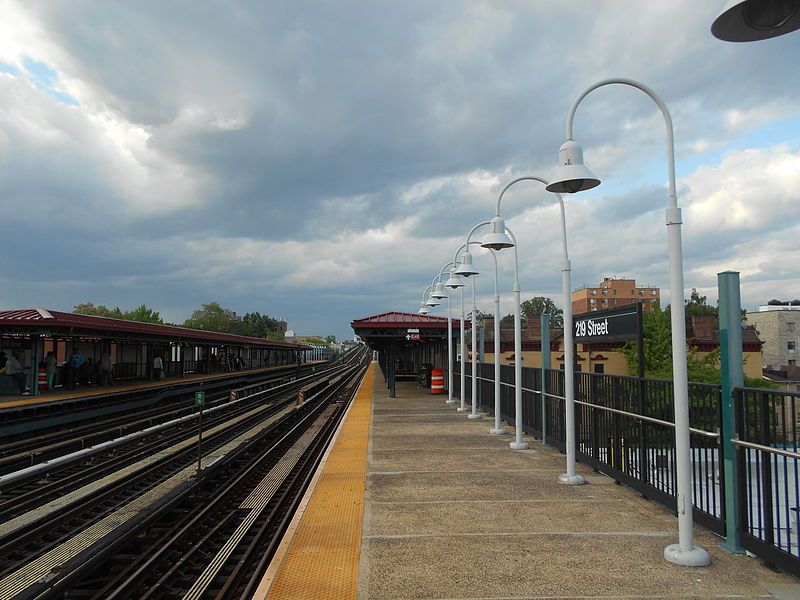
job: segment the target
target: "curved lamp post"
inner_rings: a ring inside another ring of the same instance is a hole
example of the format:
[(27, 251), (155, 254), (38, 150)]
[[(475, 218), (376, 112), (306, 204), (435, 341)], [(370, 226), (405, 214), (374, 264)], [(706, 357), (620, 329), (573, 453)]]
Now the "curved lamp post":
[[(472, 386), (471, 395), (471, 410), (468, 418), (475, 420), (480, 418), (477, 409), (476, 393), (477, 379), (476, 367), (477, 357), (476, 314), (477, 310), (476, 301), (475, 279), (472, 283), (473, 306), (471, 316), (471, 336), (472, 340), (471, 375)], [(470, 243), (477, 246), (478, 242), (469, 241), (461, 245), (454, 255), (454, 264), (458, 264), (458, 258), (461, 254), (461, 262), (455, 270), (455, 275), (467, 277), (480, 273), (472, 267), (472, 258), (469, 248)], [(466, 409), (464, 395), (465, 375), (464, 371), (465, 359), (464, 312), (462, 306), (461, 353), (462, 364), (461, 373), (461, 405), (457, 410), (465, 413)]]
[(453, 274), (452, 272), (453, 260), (443, 266), (434, 281), (437, 281), (431, 295), (439, 299), (447, 298), (448, 302), (448, 328), (447, 326), (448, 338), (447, 348), (448, 354), (448, 398), (445, 403), (448, 404), (454, 404), (452, 393), (452, 371), (453, 363), (452, 356), (453, 352), (452, 335), (452, 319), (451, 300), (445, 289), (445, 285), (443, 285), (441, 279), (446, 269), (451, 268), (451, 279)]
[[(494, 378), (495, 412), (494, 418), (495, 426), (488, 431), (492, 434), (501, 435), (506, 431), (500, 426), (500, 340), (499, 331), (500, 309), (499, 284), (498, 262), (494, 251), (491, 252), (494, 264), (495, 285), (494, 308), (494, 364), (495, 374)], [(473, 309), (472, 328), (473, 332), (472, 339), (472, 362), (473, 396), (475, 396), (477, 372), (476, 365), (476, 334), (474, 284), (473, 286)], [(471, 264), (471, 254), (468, 262), (465, 263), (467, 252), (462, 255), (462, 264), (456, 269), (456, 273), (465, 276), (470, 276), (479, 274)], [(474, 226), (469, 233), (464, 247), (468, 248), (470, 244), (479, 243), (471, 241), (472, 234), (481, 227), (491, 224), (488, 220)], [(477, 411), (477, 400), (473, 397), (470, 419), (481, 419)]]
[[(455, 265), (457, 261), (458, 253), (463, 249), (463, 245), (456, 253), (450, 269), (450, 275), (444, 286), (453, 289), (460, 289), (460, 348), (461, 352), (460, 385), (460, 406), (458, 410), (462, 413), (465, 409), (464, 392), (465, 380), (464, 357), (465, 334), (464, 315), (463, 289), (464, 285), (462, 278), (455, 273)], [(450, 378), (450, 383), (452, 388), (452, 372)]]
[[(586, 483), (584, 477), (576, 473), (576, 445), (575, 440), (574, 395), (574, 338), (571, 293), (571, 265), (568, 254), (565, 208), (561, 194), (554, 193), (560, 205), (562, 244), (562, 281), (564, 333), (565, 383), (566, 456), (567, 471), (559, 476), (559, 482), (568, 485), (578, 485)], [(504, 232), (506, 227), (500, 213), (501, 201), (506, 191), (515, 184), (524, 181), (535, 181), (547, 186), (550, 182), (537, 176), (523, 176), (512, 181), (503, 188), (498, 196), (495, 216), (492, 220), (492, 233), (481, 243), (484, 247), (499, 249), (510, 247), (510, 242)], [(521, 416), (521, 398), (520, 403), (516, 408), (517, 414)], [(549, 350), (542, 347), (542, 353)], [(544, 394), (541, 401), (545, 401)]]
[[(481, 245), (490, 242), (489, 248), (495, 250), (512, 247), (514, 248), (514, 281), (513, 285), (514, 303), (514, 332), (515, 362), (514, 366), (515, 376), (515, 440), (509, 444), (510, 449), (524, 450), (529, 448), (529, 444), (522, 440), (523, 433), (522, 426), (522, 370), (521, 360), (522, 356), (521, 339), (521, 297), (519, 278), (518, 246), (513, 232), (506, 226), (502, 218), (496, 217), (489, 222), (493, 230)], [(497, 399), (498, 379), (499, 370), (496, 366), (495, 389)], [(499, 337), (499, 323), (496, 318), (495, 329), (497, 340)], [(498, 409), (495, 420), (496, 429), (500, 428), (497, 419)]]
[(670, 275), (670, 290), (673, 307), (671, 315), (674, 401), (677, 487), (677, 507), (679, 531), (679, 543), (667, 546), (664, 551), (665, 559), (676, 564), (691, 566), (705, 566), (710, 564), (710, 555), (703, 549), (694, 545), (693, 535), (690, 442), (688, 396), (688, 384), (685, 315), (683, 310), (684, 292), (681, 231), (681, 211), (677, 203), (672, 120), (666, 105), (655, 92), (643, 84), (630, 79), (614, 78), (595, 83), (579, 95), (573, 103), (569, 111), (566, 128), (566, 140), (559, 150), (559, 164), (553, 182), (545, 188), (549, 191), (573, 193), (598, 186), (600, 182), (584, 165), (582, 148), (573, 140), (573, 119), (578, 105), (593, 90), (611, 84), (627, 85), (645, 93), (657, 104), (663, 116), (666, 128), (669, 187), (669, 198), (666, 213)]
[(711, 31), (714, 36), (724, 41), (739, 42), (759, 41), (779, 36), (800, 29), (800, 0), (729, 0), (711, 27)]
[(428, 292), (433, 288), (430, 284), (423, 292), (419, 310), (418, 311), (419, 314), (426, 314), (430, 312), (430, 305), (426, 299)]

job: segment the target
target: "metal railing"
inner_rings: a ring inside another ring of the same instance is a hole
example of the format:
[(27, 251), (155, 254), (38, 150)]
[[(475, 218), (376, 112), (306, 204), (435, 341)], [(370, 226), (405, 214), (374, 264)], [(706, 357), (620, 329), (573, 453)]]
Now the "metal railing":
[(800, 535), (798, 524), (800, 505), (800, 476), (799, 426), (800, 416), (800, 393), (792, 393), (775, 390), (739, 388), (734, 390), (738, 435), (732, 441), (737, 450), (737, 464), (739, 484), (741, 546), (777, 565), (800, 575)]
[[(725, 474), (721, 464), (723, 436), (730, 438), (736, 450), (736, 470), (733, 484), (739, 507), (739, 531), (743, 548), (800, 577), (800, 393), (767, 389), (737, 388), (733, 393), (736, 416), (736, 431), (721, 433), (722, 415), (721, 387), (717, 384), (689, 383), (693, 515), (696, 521), (721, 535), (726, 535)], [(673, 390), (672, 381), (643, 378), (576, 372), (576, 454), (580, 461), (674, 510), (676, 506), (676, 481)], [(523, 430), (563, 452), (565, 448), (564, 371), (523, 367)], [(500, 417), (514, 425), (514, 366), (500, 365)], [(478, 363), (477, 383), (480, 409), (494, 414), (494, 364)], [(471, 398), (471, 365), (466, 363), (465, 398)], [(460, 395), (459, 363), (454, 366), (454, 394)]]
[[(672, 381), (622, 376), (576, 372), (576, 454), (580, 461), (674, 510), (676, 506), (676, 473)], [(724, 534), (723, 471), (720, 467), (721, 439), (719, 432), (721, 419), (720, 389), (718, 385), (690, 383), (690, 408), (694, 517), (697, 522), (720, 534)], [(544, 373), (546, 393), (542, 393), (542, 369), (522, 367), (523, 401), (522, 424), (525, 432), (542, 439), (542, 398), (544, 398), (544, 441), (563, 452), (565, 444), (564, 371), (551, 368)], [(514, 366), (500, 365), (501, 417), (514, 425)], [(478, 392), (481, 409), (494, 414), (494, 364), (480, 363), (478, 367)], [(471, 397), (471, 366), (466, 364), (466, 399)], [(458, 394), (460, 365), (454, 365), (454, 386)]]

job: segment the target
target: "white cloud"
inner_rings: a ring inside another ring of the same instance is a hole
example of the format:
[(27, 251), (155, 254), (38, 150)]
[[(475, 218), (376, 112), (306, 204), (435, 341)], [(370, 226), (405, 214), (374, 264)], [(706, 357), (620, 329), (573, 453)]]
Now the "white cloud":
[[(219, 294), (242, 306), (318, 323), (382, 309), (410, 307), (474, 222), (490, 218), (503, 183), (531, 172), (546, 176), (552, 169), (570, 101), (590, 82), (606, 76), (628, 76), (645, 81), (663, 96), (674, 117), (678, 159), (692, 158), (681, 182), (688, 287), (713, 288), (716, 268), (740, 268), (748, 301), (763, 302), (758, 293), (796, 295), (797, 274), (780, 257), (795, 259), (799, 157), (791, 131), (768, 147), (742, 141), (757, 128), (800, 116), (795, 97), (800, 74), (786, 66), (784, 40), (753, 46), (720, 44), (707, 31), (716, 8), (688, 0), (621, 7), (619, 3), (495, 2), (304, 5), (240, 3), (228, 12), (201, 4), (186, 8), (157, 3), (19, 2), (0, 0), (0, 63), (21, 67), (26, 59), (43, 62), (57, 72), (58, 89), (77, 99), (80, 106), (68, 107), (33, 86), (24, 75), (0, 74), (0, 207), (11, 217), (10, 247), (37, 238), (41, 254), (0, 263), (19, 285), (4, 288), (4, 303), (21, 304), (42, 290), (29, 275), (76, 246), (88, 257), (86, 268), (48, 270), (48, 296), (65, 308), (89, 287), (179, 313)], [(594, 194), (566, 198), (575, 285), (609, 275), (627, 275), (666, 286), (666, 234), (663, 222), (663, 121), (651, 101), (635, 91), (610, 87), (593, 94), (580, 109), (574, 129), (590, 165), (606, 182)], [(502, 210), (518, 237), (524, 293), (560, 294), (560, 220), (557, 204), (536, 184), (523, 184), (508, 192)], [(500, 255), (503, 290), (511, 289), (511, 254)], [(479, 291), (482, 303), (491, 300), (491, 279), (485, 278)], [(325, 313), (310, 316), (316, 298), (325, 298)], [(478, 253), (475, 261), (489, 270), (491, 262)], [(38, 211), (18, 210), (31, 201)]]

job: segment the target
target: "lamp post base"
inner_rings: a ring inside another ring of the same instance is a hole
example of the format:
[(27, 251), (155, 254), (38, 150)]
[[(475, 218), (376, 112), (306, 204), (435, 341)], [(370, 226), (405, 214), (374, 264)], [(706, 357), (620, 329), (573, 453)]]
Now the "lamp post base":
[(664, 558), (669, 562), (682, 566), (699, 567), (708, 566), (711, 562), (711, 557), (707, 551), (695, 545), (691, 550), (685, 550), (681, 548), (680, 544), (673, 544), (665, 547), (664, 552)]
[(518, 442), (514, 441), (509, 444), (509, 448), (513, 450), (526, 450), (530, 448), (530, 445), (526, 442)]
[(458, 402), (458, 400), (454, 399), (449, 399), (445, 401), (445, 404), (452, 405), (450, 404), (454, 404)]
[(466, 407), (458, 407), (457, 410), (459, 412), (464, 412), (471, 411), (471, 407), (470, 407), (464, 406)]
[(466, 417), (470, 420), (479, 420), (481, 419), (481, 415), (479, 414), (470, 414)]
[(567, 473), (559, 474), (559, 483), (563, 485), (582, 485), (587, 483), (584, 477), (578, 474), (571, 475)]
[(503, 435), (507, 433), (506, 429), (500, 428), (491, 428), (490, 430), (489, 428), (489, 433), (493, 435)]

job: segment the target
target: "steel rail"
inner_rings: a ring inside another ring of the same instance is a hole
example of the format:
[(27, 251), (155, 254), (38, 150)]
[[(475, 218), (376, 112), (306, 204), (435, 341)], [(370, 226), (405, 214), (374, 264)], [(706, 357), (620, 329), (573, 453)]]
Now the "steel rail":
[(731, 438), (731, 442), (735, 445), (746, 448), (758, 450), (798, 460), (800, 460), (800, 452), (767, 446), (742, 440), (737, 437), (735, 438)]
[[(671, 422), (660, 419), (609, 407), (599, 405), (575, 399), (575, 403), (609, 412), (615, 413), (633, 418), (637, 420), (642, 420), (665, 426), (674, 428), (675, 424)], [(690, 433), (712, 438), (720, 438), (720, 432), (711, 432), (690, 427)], [(563, 396), (546, 392), (543, 394), (547, 397), (564, 400)], [(542, 395), (541, 391), (523, 387), (523, 391), (527, 391), (538, 395)], [(501, 385), (514, 388), (514, 385), (506, 382), (501, 382)], [(493, 379), (478, 377), (481, 381), (493, 382)]]

